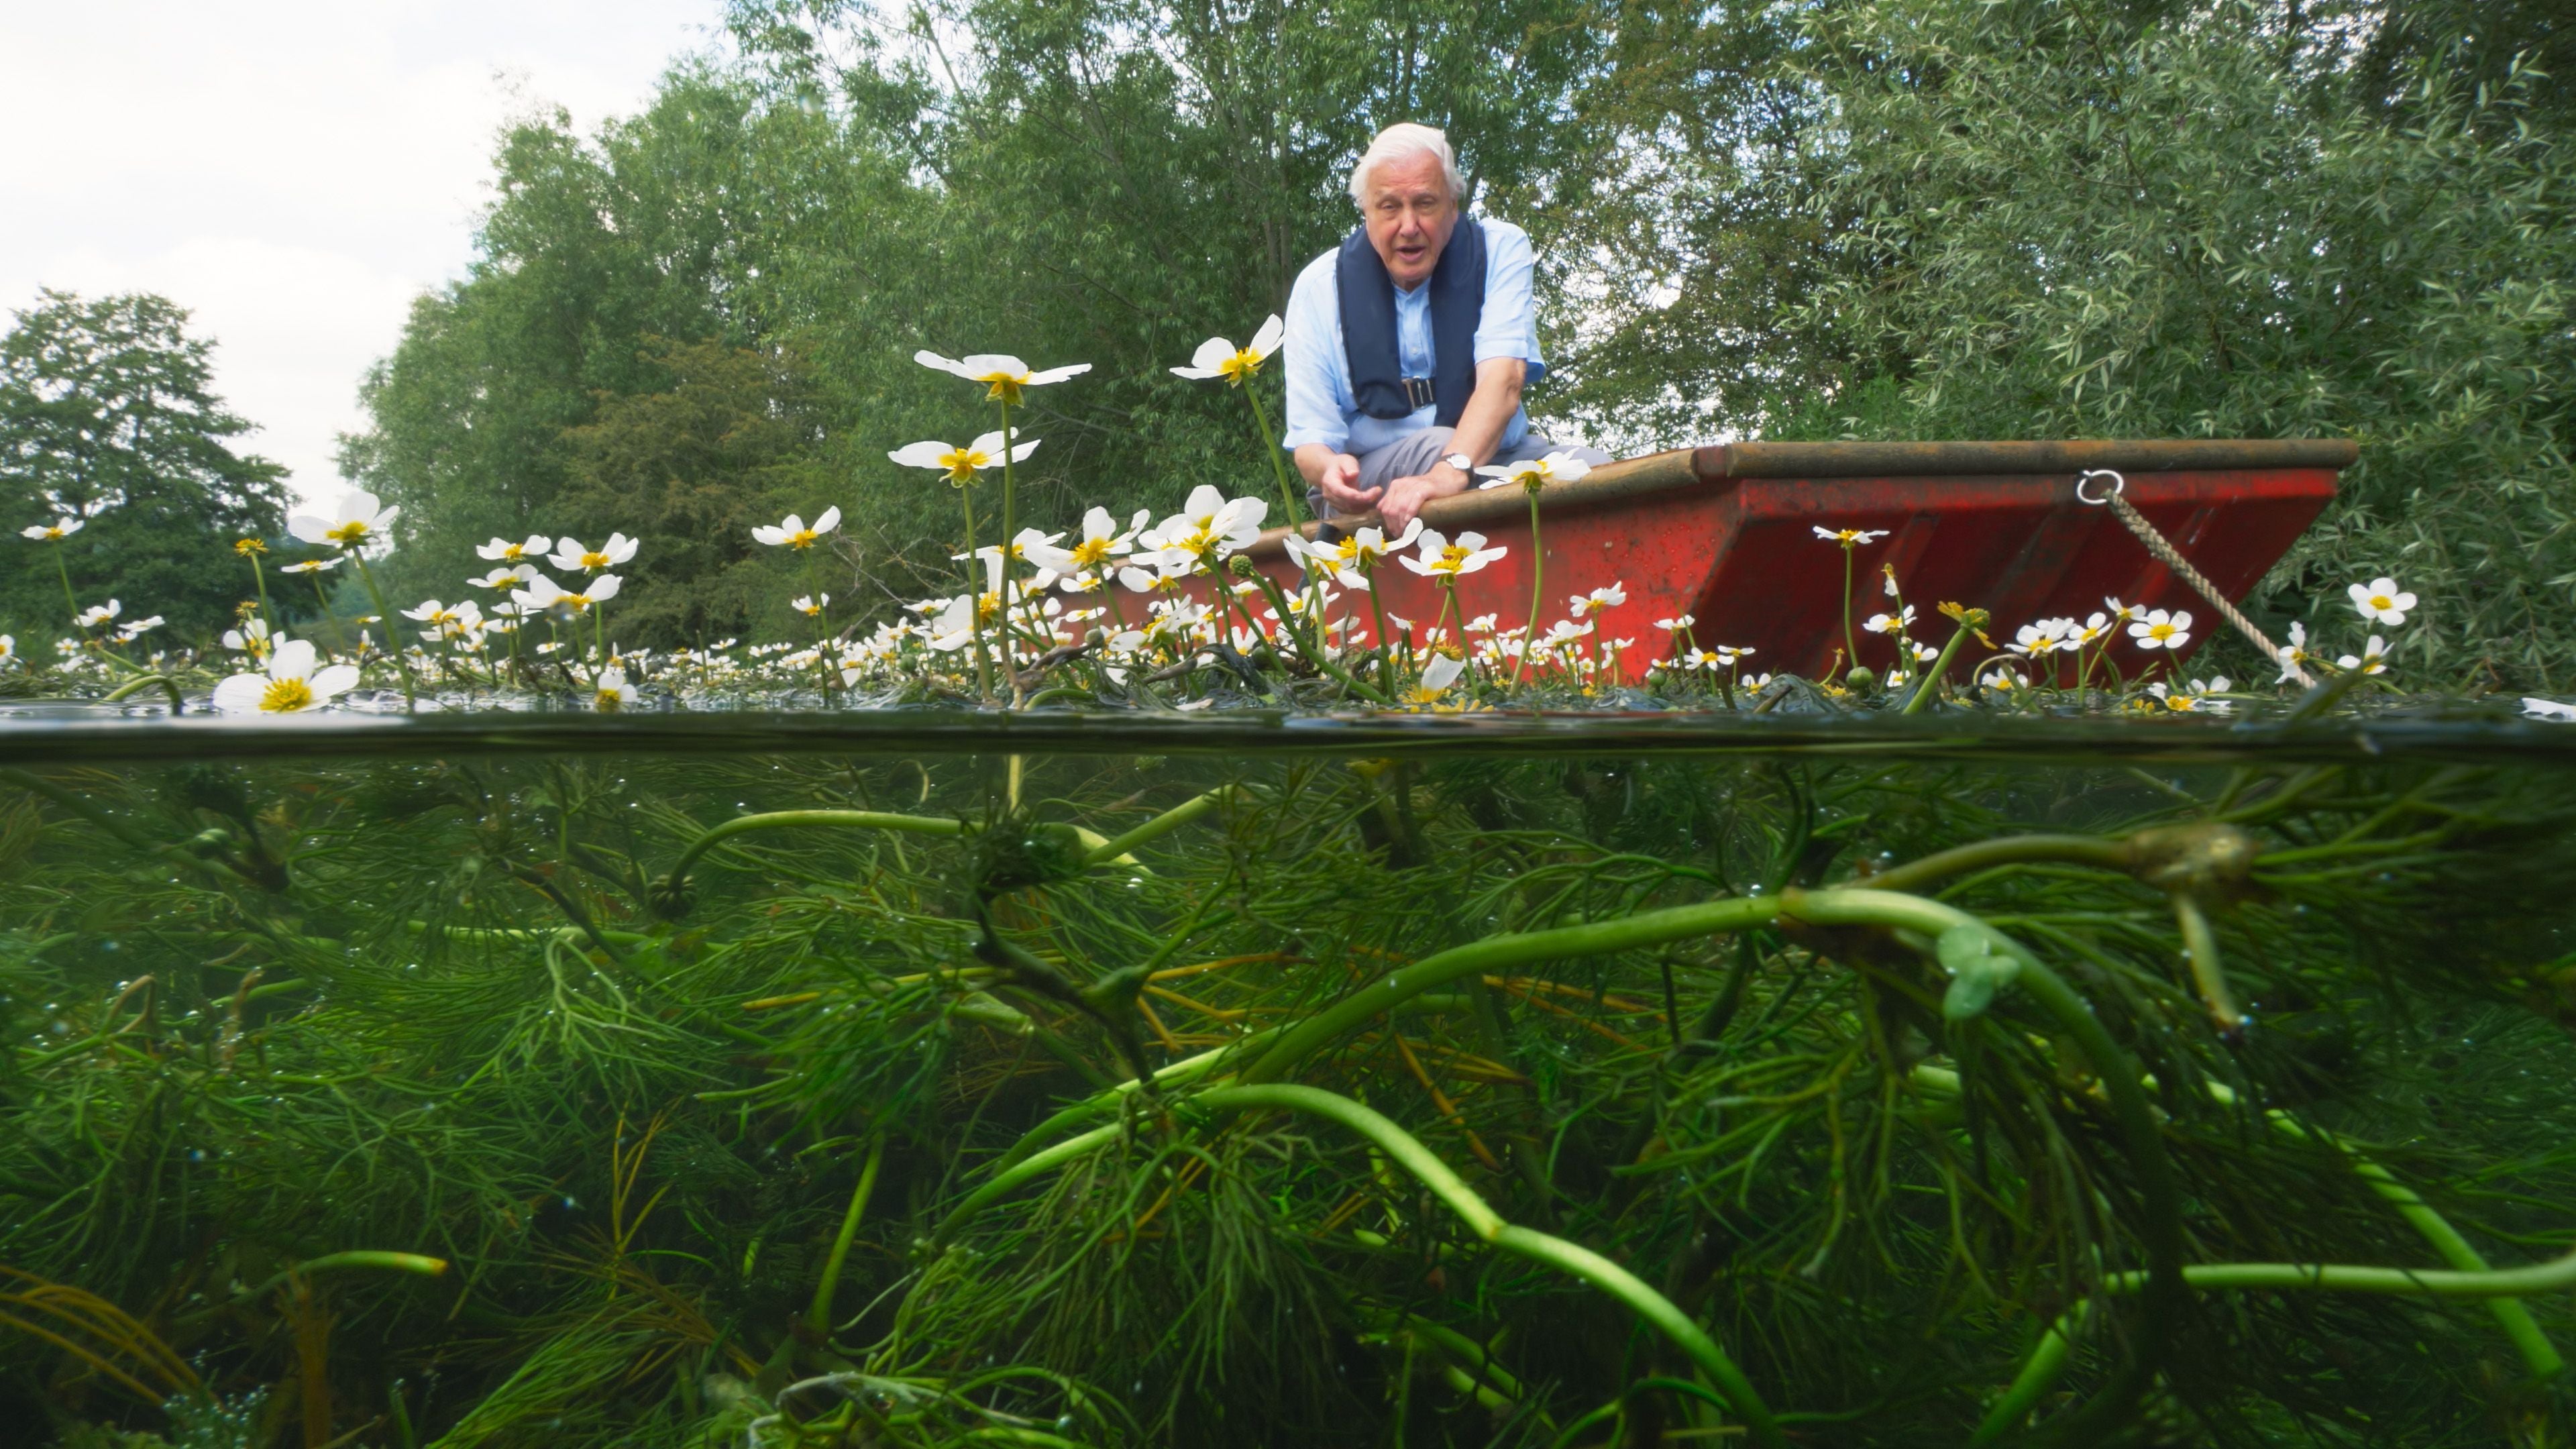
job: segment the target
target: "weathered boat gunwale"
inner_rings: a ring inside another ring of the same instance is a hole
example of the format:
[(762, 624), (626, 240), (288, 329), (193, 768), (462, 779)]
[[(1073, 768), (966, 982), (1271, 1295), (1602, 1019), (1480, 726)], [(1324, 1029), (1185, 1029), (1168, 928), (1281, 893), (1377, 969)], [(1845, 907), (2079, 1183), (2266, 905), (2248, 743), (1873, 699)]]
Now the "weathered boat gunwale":
[[(2135, 472), (2349, 467), (2358, 458), (2358, 445), (2348, 438), (2270, 440), (2244, 439), (1897, 442), (1741, 442), (1672, 450), (1603, 465), (1581, 480), (1553, 486), (1541, 494), (1542, 514), (1596, 509), (1669, 491), (1746, 479), (1908, 477), (1956, 479), (2069, 475), (2096, 468)], [(1501, 519), (1526, 517), (1528, 501), (1518, 489), (1491, 489), (1435, 500), (1421, 512), (1426, 527), (1448, 533)], [(1258, 562), (1280, 557), (1288, 528), (1270, 528), (1245, 552)], [(1374, 514), (1345, 522), (1355, 527), (1376, 521)], [(1307, 522), (1297, 532), (1312, 538), (1316, 524)]]

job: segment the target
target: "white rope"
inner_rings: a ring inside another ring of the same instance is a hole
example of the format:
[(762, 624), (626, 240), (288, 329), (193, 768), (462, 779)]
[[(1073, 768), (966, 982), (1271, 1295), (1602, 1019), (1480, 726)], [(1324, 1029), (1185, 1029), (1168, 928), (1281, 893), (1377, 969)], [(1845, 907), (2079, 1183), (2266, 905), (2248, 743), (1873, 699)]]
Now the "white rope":
[[(2266, 659), (2282, 664), (2304, 687), (2314, 687), (2315, 681), (2296, 661), (2285, 658), (2282, 650), (2233, 604), (2124, 498), (2125, 477), (2111, 469), (2086, 470), (2074, 481), (2077, 501), (2093, 507), (2107, 504), (2124, 525), (2135, 534), (2150, 553), (2204, 597), (2234, 627), (2260, 650)], [(2089, 496), (2085, 485), (2097, 478), (2110, 478), (2112, 486), (2099, 497)]]

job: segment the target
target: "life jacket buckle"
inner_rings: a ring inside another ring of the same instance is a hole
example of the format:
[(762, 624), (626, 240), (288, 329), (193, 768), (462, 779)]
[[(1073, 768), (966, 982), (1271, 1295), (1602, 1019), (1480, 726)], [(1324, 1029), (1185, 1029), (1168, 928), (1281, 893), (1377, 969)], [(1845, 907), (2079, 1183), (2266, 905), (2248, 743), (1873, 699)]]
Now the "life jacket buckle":
[(1407, 376), (1402, 379), (1408, 401), (1416, 409), (1436, 405), (1436, 393), (1433, 378)]

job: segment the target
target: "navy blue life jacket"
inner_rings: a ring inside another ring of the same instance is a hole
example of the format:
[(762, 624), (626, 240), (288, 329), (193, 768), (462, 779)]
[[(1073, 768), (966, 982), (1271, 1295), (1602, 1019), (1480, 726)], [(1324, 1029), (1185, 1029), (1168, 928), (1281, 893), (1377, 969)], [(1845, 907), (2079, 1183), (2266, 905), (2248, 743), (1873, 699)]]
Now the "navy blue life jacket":
[(1435, 425), (1455, 426), (1476, 386), (1474, 343), (1486, 290), (1486, 246), (1479, 221), (1462, 211), (1427, 283), (1434, 361), (1431, 378), (1405, 377), (1399, 362), (1394, 291), (1389, 272), (1361, 226), (1340, 247), (1336, 277), (1345, 348), (1356, 406), (1367, 416), (1390, 420), (1404, 418), (1428, 403), (1435, 406)]

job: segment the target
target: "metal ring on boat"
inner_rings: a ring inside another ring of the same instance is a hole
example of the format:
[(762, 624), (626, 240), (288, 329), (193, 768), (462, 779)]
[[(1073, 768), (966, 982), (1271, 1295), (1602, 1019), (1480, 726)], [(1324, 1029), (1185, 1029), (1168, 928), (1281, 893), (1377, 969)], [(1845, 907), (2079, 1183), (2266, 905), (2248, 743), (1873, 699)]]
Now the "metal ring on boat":
[[(2108, 502), (2110, 498), (2123, 494), (2125, 489), (2125, 479), (2121, 473), (2108, 469), (2093, 469), (2081, 473), (2075, 481), (2075, 494), (2079, 502), (2096, 507)], [(2088, 496), (2085, 485), (2094, 479), (2108, 477), (2112, 482), (2109, 492), (2101, 497)]]

